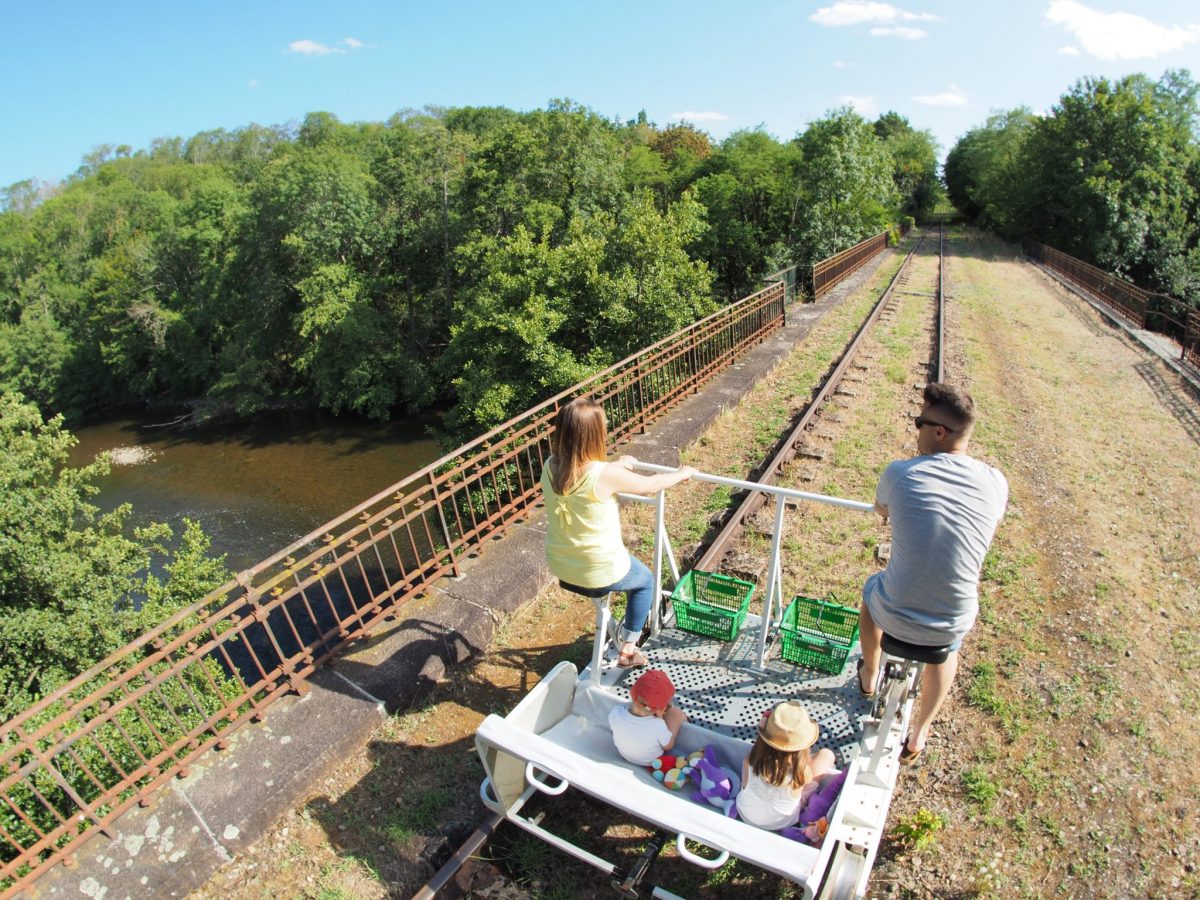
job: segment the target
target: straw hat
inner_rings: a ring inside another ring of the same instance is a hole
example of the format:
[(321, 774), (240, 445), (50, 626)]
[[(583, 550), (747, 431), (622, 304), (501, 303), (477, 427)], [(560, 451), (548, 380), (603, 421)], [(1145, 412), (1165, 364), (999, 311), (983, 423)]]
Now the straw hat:
[(780, 751), (791, 752), (806, 749), (815, 743), (819, 735), (819, 728), (811, 719), (802, 704), (797, 701), (787, 701), (778, 704), (759, 726), (759, 734), (768, 745)]
[(660, 670), (650, 669), (642, 674), (635, 683), (631, 691), (632, 698), (655, 710), (663, 710), (669, 705), (675, 693), (675, 688), (667, 675)]

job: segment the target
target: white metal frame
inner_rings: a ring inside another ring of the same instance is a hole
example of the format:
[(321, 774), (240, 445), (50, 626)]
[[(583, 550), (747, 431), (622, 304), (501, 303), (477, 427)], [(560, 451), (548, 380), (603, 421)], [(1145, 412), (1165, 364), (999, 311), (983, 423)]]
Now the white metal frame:
[[(874, 512), (874, 504), (704, 473), (696, 473), (694, 480), (730, 487), (734, 489), (766, 494), (775, 500), (775, 513), (768, 573), (768, 588), (761, 615), (757, 654), (753, 668), (760, 672), (765, 672), (766, 649), (770, 633), (782, 617), (785, 605), (782, 581), (781, 546), (784, 513), (788, 500), (819, 503), (862, 512)], [(656, 505), (656, 529), (653, 572), (656, 584), (661, 584), (661, 562), (665, 553), (671, 572), (673, 582), (679, 582), (679, 570), (665, 529), (664, 492), (660, 492), (652, 498), (619, 495), (622, 499)], [(656, 637), (661, 627), (661, 596), (658, 596), (652, 611), (651, 637)], [(648, 463), (636, 462), (634, 468), (656, 473), (668, 473), (676, 470), (668, 467)]]
[[(899, 753), (913, 708), (913, 671), (908, 669), (908, 678), (880, 689), (889, 691), (880, 719), (864, 718), (857, 757), (852, 761), (815, 866), (803, 885), (806, 898), (862, 898), (878, 848), (899, 771)], [(477, 734), (476, 742), (489, 774), (479, 789), (485, 805), (541, 839), (609, 875), (617, 866), (542, 827), (540, 818), (522, 814), (523, 806), (538, 792), (549, 798), (562, 794), (569, 784), (549, 767), (504, 746), (493, 737), (494, 729), (486, 736)], [(755, 660), (742, 664), (753, 673), (765, 675), (767, 641), (784, 610), (781, 552), (783, 516), (788, 500), (821, 503), (862, 512), (874, 511), (873, 504), (698, 472), (694, 480), (771, 495), (776, 505), (767, 580), (768, 587), (760, 618)], [(652, 497), (618, 495), (624, 500), (655, 506), (654, 583), (661, 584), (664, 558), (675, 584), (681, 576), (665, 526), (663, 491)], [(607, 691), (600, 673), (604, 649), (608, 642), (611, 617), (607, 597), (595, 599), (597, 628), (590, 667), (578, 676), (576, 687)], [(535, 696), (560, 672), (556, 668), (505, 719), (521, 721), (519, 727), (538, 735), (552, 726), (535, 708)], [(716, 869), (730, 857), (728, 849), (707, 842), (718, 855), (712, 858), (699, 857), (684, 847), (688, 821), (665, 825), (676, 830), (680, 855), (695, 865)], [(510, 786), (523, 766), (523, 788), (517, 797), (512, 786), (507, 807), (495, 789), (487, 755), (490, 751), (492, 762), (507, 761)], [(650, 616), (651, 638), (657, 638), (662, 628), (663, 598), (669, 593), (658, 591)], [(605, 790), (578, 782), (574, 786), (605, 800)], [(672, 468), (639, 462), (634, 467), (652, 472), (671, 472)], [(652, 895), (669, 900), (676, 895), (656, 887)], [(760, 866), (768, 863), (743, 852), (740, 858)], [(569, 712), (560, 710), (559, 720)]]

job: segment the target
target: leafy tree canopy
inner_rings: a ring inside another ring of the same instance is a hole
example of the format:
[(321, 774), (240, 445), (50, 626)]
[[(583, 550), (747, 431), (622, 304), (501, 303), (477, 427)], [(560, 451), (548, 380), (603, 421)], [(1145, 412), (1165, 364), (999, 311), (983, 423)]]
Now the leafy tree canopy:
[[(756, 289), (762, 275), (844, 247), (927, 205), (931, 141), (893, 113), (871, 126), (846, 111), (815, 123), (794, 141), (781, 142), (761, 129), (738, 132), (718, 144), (691, 124), (655, 125), (645, 114), (621, 124), (569, 100), (556, 100), (539, 110), (520, 112), (498, 107), (404, 109), (384, 122), (344, 123), (329, 112), (312, 112), (297, 124), (207, 130), (189, 138), (160, 138), (145, 149), (99, 146), (62, 186), (22, 182), (0, 191), (0, 387), (21, 392), (45, 413), (88, 414), (119, 403), (192, 402), (245, 414), (281, 404), (356, 411), (375, 417), (436, 406), (449, 407), (457, 429), (487, 422), (688, 322), (717, 302), (733, 301)], [(534, 336), (524, 349), (505, 343), (525, 331)], [(537, 346), (536, 380), (524, 367)]]
[(957, 143), (946, 160), (946, 181), (951, 200), (971, 218), (1011, 238), (1028, 236), (1155, 289), (1200, 302), (1200, 157), (1198, 87), (1186, 70), (1167, 71), (1157, 83), (1138, 73), (1115, 80), (1088, 77), (1075, 84), (1045, 116), (1035, 116), (1025, 109), (993, 115), (983, 127), (972, 130)]
[(163, 524), (134, 525), (128, 504), (102, 515), (87, 499), (95, 493), (94, 480), (107, 471), (108, 462), (102, 460), (80, 469), (67, 465), (67, 454), (74, 441), (58, 416), (45, 421), (35, 407), (13, 393), (0, 395), (0, 697), (0, 718), (5, 720), (226, 580), (223, 562), (208, 555), (209, 542), (197, 525), (188, 521), (177, 548), (171, 550), (171, 529)]

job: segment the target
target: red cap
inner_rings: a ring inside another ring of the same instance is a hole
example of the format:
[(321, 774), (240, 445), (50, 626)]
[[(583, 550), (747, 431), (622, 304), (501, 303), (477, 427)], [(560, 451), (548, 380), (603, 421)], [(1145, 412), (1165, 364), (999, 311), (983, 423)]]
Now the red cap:
[(667, 675), (663, 671), (651, 669), (646, 671), (637, 679), (631, 691), (631, 697), (656, 710), (666, 709), (675, 693), (675, 688)]

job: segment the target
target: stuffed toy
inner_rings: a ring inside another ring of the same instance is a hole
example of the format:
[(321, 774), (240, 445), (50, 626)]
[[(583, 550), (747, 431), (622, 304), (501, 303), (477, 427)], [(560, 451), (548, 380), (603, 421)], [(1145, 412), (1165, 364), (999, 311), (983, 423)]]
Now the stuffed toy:
[(702, 757), (702, 751), (696, 751), (686, 757), (669, 754), (665, 754), (652, 762), (648, 767), (652, 776), (670, 790), (681, 790), (687, 783), (688, 777), (697, 761)]
[(725, 815), (731, 818), (737, 817), (733, 788), (733, 776), (719, 764), (714, 750), (711, 745), (706, 746), (691, 770), (690, 777), (700, 787), (694, 799), (698, 802), (706, 802), (716, 807)]
[(801, 826), (791, 826), (781, 829), (779, 833), (786, 838), (815, 846), (820, 846), (828, 830), (828, 819), (822, 816), (814, 822)]
[(825, 817), (836, 800), (847, 777), (847, 771), (841, 771), (825, 781), (816, 793), (810, 797), (800, 814), (799, 825), (807, 825), (818, 821)]
[(779, 830), (780, 834), (790, 839), (816, 846), (820, 846), (828, 829), (828, 819), (827, 814), (840, 793), (848, 773), (843, 771), (827, 779), (815, 793), (811, 795), (800, 814), (797, 825)]

